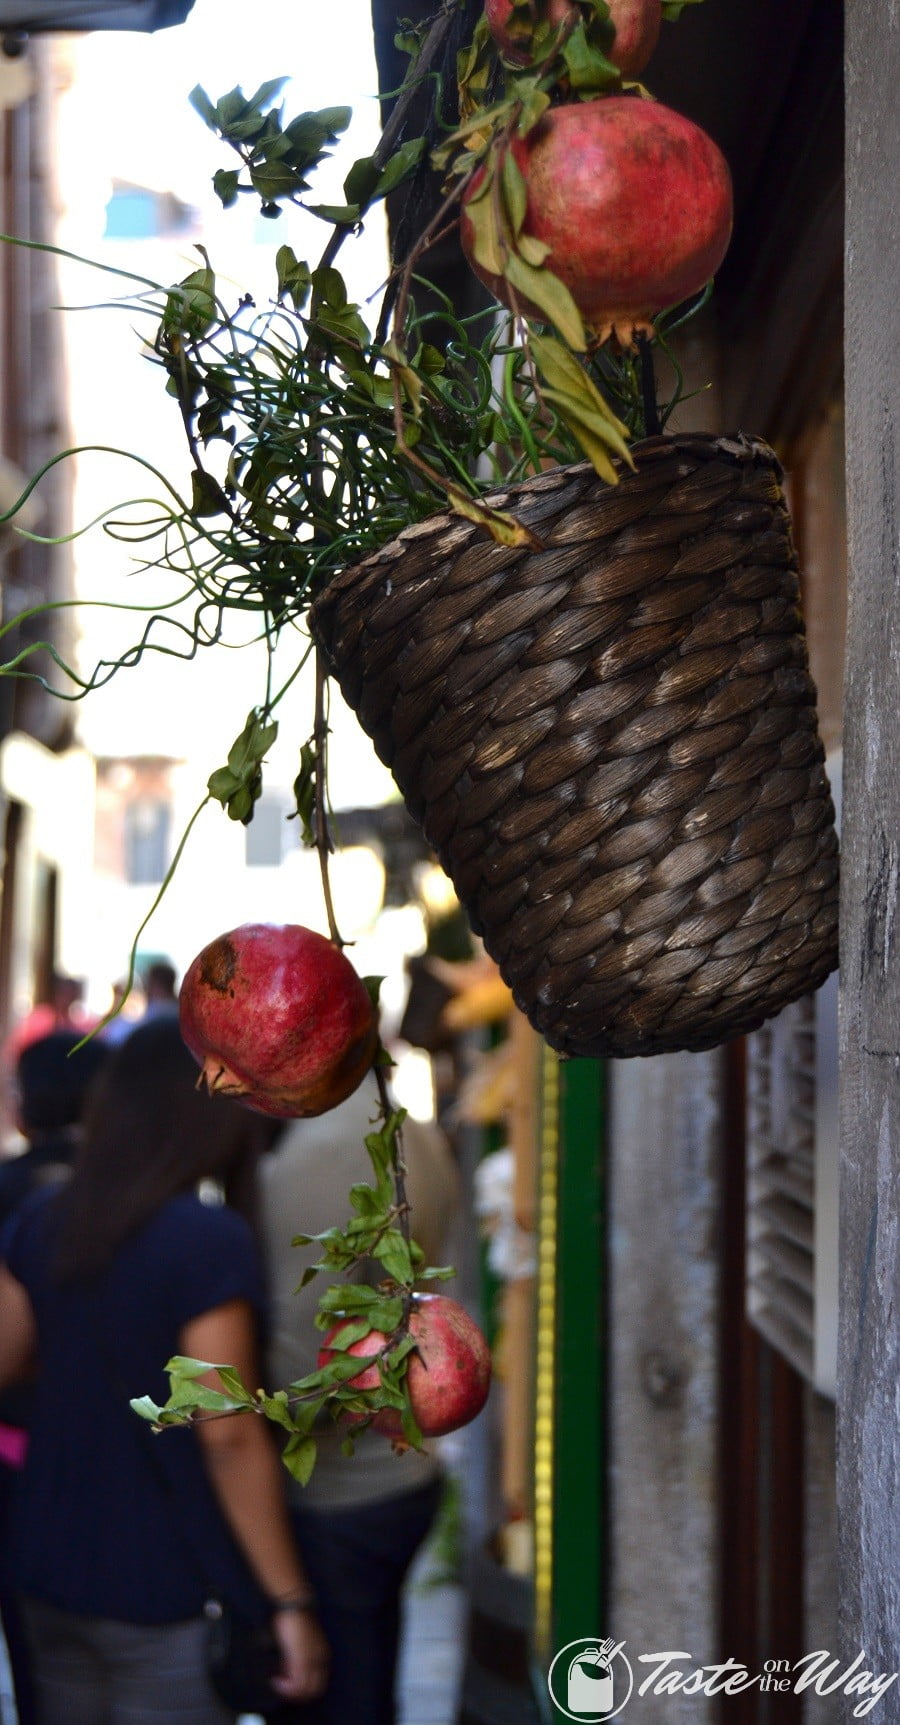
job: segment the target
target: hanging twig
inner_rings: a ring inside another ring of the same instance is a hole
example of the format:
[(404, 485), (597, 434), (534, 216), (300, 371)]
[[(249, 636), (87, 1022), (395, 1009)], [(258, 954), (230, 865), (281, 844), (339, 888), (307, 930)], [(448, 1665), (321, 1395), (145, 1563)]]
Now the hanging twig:
[[(403, 1151), (402, 1128), (398, 1123), (394, 1128), (391, 1139), (392, 1171), (395, 1195), (395, 1208), (398, 1225), (408, 1250), (411, 1246), (410, 1209), (405, 1183), (406, 1169)], [(384, 1066), (377, 1061), (374, 1068), (383, 1117), (386, 1124), (397, 1112), (391, 1100)], [(403, 1306), (401, 1320), (390, 1340), (391, 1347), (407, 1333), (414, 1302), (414, 1289), (410, 1286), (403, 1290)]]
[[(441, 8), (435, 17), (424, 39), (419, 53), (408, 69), (395, 104), (381, 134), (371, 159), (373, 167), (381, 173), (401, 136), (421, 86), (439, 60), (451, 32), (458, 9), (458, 0), (444, 0)], [(332, 265), (350, 229), (345, 226), (335, 229), (322, 255), (319, 267), (326, 268)]]

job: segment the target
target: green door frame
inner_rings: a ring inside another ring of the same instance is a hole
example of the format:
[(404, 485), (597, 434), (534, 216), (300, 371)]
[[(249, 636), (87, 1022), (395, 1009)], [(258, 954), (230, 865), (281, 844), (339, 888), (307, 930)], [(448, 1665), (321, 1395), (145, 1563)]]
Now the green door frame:
[(577, 1639), (605, 1634), (606, 1582), (605, 1303), (605, 1069), (602, 1062), (582, 1059), (563, 1062), (549, 1049), (544, 1050), (540, 1120), (535, 1411), (535, 1653), (542, 1710), (550, 1707), (543, 1677), (556, 1650)]

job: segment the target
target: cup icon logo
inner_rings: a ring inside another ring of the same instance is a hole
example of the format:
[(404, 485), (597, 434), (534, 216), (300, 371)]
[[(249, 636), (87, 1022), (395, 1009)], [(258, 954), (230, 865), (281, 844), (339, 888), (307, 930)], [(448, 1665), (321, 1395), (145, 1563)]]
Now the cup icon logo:
[(614, 1703), (614, 1683), (609, 1658), (613, 1642), (604, 1642), (594, 1648), (587, 1647), (573, 1657), (569, 1666), (567, 1692), (568, 1707), (572, 1713), (594, 1719), (598, 1716), (612, 1711)]
[(558, 1651), (547, 1674), (549, 1693), (557, 1711), (566, 1717), (584, 1725), (601, 1725), (622, 1711), (631, 1696), (633, 1685), (632, 1669), (623, 1651), (624, 1643), (598, 1637), (587, 1637), (571, 1643)]

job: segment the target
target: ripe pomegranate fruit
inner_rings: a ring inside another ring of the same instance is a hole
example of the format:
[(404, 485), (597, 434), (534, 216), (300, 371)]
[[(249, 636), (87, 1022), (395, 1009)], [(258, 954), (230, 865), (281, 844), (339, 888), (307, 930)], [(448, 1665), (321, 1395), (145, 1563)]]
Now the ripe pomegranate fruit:
[[(614, 96), (549, 109), (525, 139), (513, 138), (510, 146), (527, 185), (527, 204), (522, 230), (551, 248), (543, 266), (566, 284), (589, 330), (601, 341), (614, 334), (625, 345), (660, 311), (698, 292), (722, 262), (732, 230), (732, 198), (729, 168), (714, 141), (689, 119), (658, 103), (630, 96)], [(475, 231), (466, 207), (481, 185), (482, 169), (464, 193), (460, 237), (470, 265), (500, 301), (514, 306), (507, 278), (484, 269), (474, 258)], [(544, 316), (519, 295), (519, 305), (526, 314)]]
[[(662, 0), (607, 0), (615, 37), (605, 56), (627, 77), (636, 77), (646, 66), (657, 44), (662, 20)], [(514, 64), (526, 64), (529, 58), (529, 51), (520, 38), (508, 29), (515, 0), (485, 0), (485, 17), (494, 40), (508, 61)], [(535, 15), (557, 29), (576, 8), (573, 0), (536, 0)]]
[(208, 1091), (237, 1098), (256, 1111), (281, 1117), (321, 1115), (355, 1091), (372, 1064), (378, 1041), (377, 1017), (365, 985), (339, 948), (320, 934), (298, 925), (247, 924), (217, 938), (196, 955), (183, 980), (179, 1007), (182, 1037), (200, 1065)]
[[(476, 1417), (487, 1400), (491, 1374), (491, 1357), (487, 1341), (478, 1326), (458, 1302), (444, 1295), (416, 1295), (409, 1327), (419, 1350), (410, 1354), (407, 1377), (411, 1407), (424, 1438), (439, 1436), (462, 1427)], [(387, 1408), (378, 1410), (371, 1422), (374, 1429), (395, 1440), (403, 1437), (400, 1411)], [(390, 1338), (374, 1329), (347, 1349), (346, 1353), (363, 1358), (379, 1354)], [(351, 1380), (353, 1388), (376, 1389), (381, 1381), (377, 1364), (372, 1364)], [(320, 1368), (334, 1358), (333, 1342), (348, 1319), (328, 1331), (317, 1359)], [(355, 1424), (364, 1416), (350, 1415)]]

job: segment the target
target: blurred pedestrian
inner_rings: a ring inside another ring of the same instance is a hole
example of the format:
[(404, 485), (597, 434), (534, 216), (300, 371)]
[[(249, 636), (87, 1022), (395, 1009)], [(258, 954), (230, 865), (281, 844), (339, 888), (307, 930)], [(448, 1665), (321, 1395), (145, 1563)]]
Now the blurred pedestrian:
[(161, 1017), (178, 1018), (177, 971), (168, 959), (160, 959), (152, 962), (140, 974), (146, 1004), (141, 1021), (145, 1022)]
[(222, 1725), (235, 1716), (215, 1696), (206, 1673), (204, 1604), (212, 1591), (259, 1624), (271, 1622), (281, 1659), (273, 1690), (290, 1699), (312, 1698), (326, 1680), (327, 1646), (284, 1505), (283, 1472), (264, 1420), (251, 1415), (211, 1418), (157, 1438), (128, 1406), (132, 1396), (166, 1400), (165, 1362), (176, 1353), (233, 1364), (250, 1387), (258, 1384), (257, 1332), (263, 1297), (257, 1251), (247, 1222), (225, 1205), (202, 1203), (195, 1189), (204, 1176), (227, 1181), (253, 1149), (253, 1115), (196, 1090), (196, 1072), (171, 1019), (141, 1025), (111, 1056), (91, 1097), (82, 1144), (69, 1182), (33, 1194), (8, 1222), (0, 1240), (0, 1385), (37, 1370), (36, 1403), (14, 1520), (12, 1561), (32, 1645), (41, 1725)]
[[(78, 1147), (80, 1122), (88, 1089), (102, 1062), (105, 1050), (93, 1039), (79, 1047), (78, 1031), (59, 1030), (24, 1047), (19, 1057), (14, 1084), (17, 1125), (29, 1148), (0, 1163), (0, 1225), (36, 1189), (67, 1177)], [(0, 1619), (9, 1655), (20, 1725), (32, 1725), (36, 1718), (27, 1645), (10, 1573), (9, 1535), (12, 1504), (26, 1453), (34, 1393), (32, 1384), (21, 1384), (0, 1393)]]
[(47, 998), (37, 1003), (16, 1026), (8, 1037), (4, 1046), (4, 1058), (8, 1069), (13, 1070), (23, 1049), (31, 1043), (42, 1039), (58, 1029), (73, 1029), (81, 1036), (91, 1029), (96, 1022), (85, 1010), (83, 1005), (84, 981), (56, 971), (51, 978)]
[[(292, 1516), (332, 1655), (328, 1689), (314, 1704), (295, 1713), (302, 1725), (393, 1725), (403, 1582), (413, 1558), (432, 1528), (443, 1493), (443, 1470), (438, 1454), (409, 1450), (399, 1456), (385, 1437), (369, 1430), (357, 1436), (352, 1458), (340, 1451), (347, 1433), (327, 1418), (316, 1431), (317, 1461), (308, 1485), (288, 1484)], [(297, 1289), (304, 1268), (319, 1256), (317, 1247), (293, 1248), (289, 1242), (297, 1231), (316, 1235), (344, 1219), (350, 1186), (373, 1178), (364, 1140), (378, 1114), (378, 1092), (371, 1077), (342, 1105), (317, 1118), (290, 1121), (272, 1153), (260, 1163), (260, 1213), (266, 1257), (271, 1317), (268, 1378), (273, 1386), (285, 1386), (314, 1370), (323, 1335), (313, 1325), (321, 1279)], [(448, 1142), (438, 1128), (406, 1119), (403, 1137), (413, 1234), (432, 1265), (444, 1262), (448, 1228), (458, 1203), (457, 1171)], [(370, 1262), (373, 1279), (382, 1279), (383, 1267)]]
[(116, 1046), (130, 1035), (139, 1019), (140, 1013), (139, 1003), (143, 993), (129, 988), (128, 978), (121, 978), (112, 983), (112, 1000), (107, 1012), (113, 1015), (101, 1023), (98, 1033), (108, 1047)]

